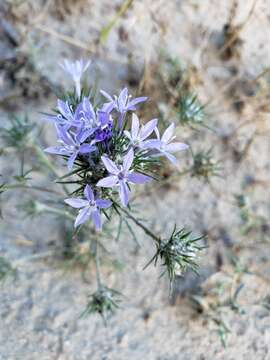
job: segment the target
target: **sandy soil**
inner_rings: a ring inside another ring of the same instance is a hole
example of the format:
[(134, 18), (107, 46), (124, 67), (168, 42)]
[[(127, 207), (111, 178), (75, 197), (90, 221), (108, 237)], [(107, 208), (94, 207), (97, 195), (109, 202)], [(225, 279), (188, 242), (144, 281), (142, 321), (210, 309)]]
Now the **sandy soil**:
[[(113, 17), (121, 1), (79, 1), (50, 0), (43, 2), (39, 1), (25, 1), (18, 5), (10, 1), (0, 6), (5, 10), (11, 5), (5, 19), (14, 24), (19, 36), (19, 50), (34, 63), (36, 78), (30, 80), (30, 87), (37, 88), (36, 92), (23, 93), (16, 83), (9, 82), (1, 72), (0, 95), (3, 119), (16, 106), (16, 113), (27, 111), (32, 119), (39, 121), (39, 112), (51, 108), (56, 100), (49, 89), (68, 83), (56, 64), (64, 57), (90, 57), (99, 70), (101, 87), (114, 93), (123, 84), (135, 84), (134, 88), (141, 87), (145, 95), (155, 97), (150, 105), (155, 116), (155, 101), (160, 102), (163, 95), (158, 83), (160, 49), (179, 59), (189, 75), (189, 80), (202, 103), (207, 103), (207, 120), (215, 132), (205, 129), (195, 132), (185, 127), (179, 127), (179, 136), (196, 150), (213, 147), (214, 156), (222, 161), (222, 177), (213, 179), (210, 185), (196, 178), (185, 177), (178, 179), (170, 189), (165, 188), (141, 199), (142, 211), (157, 231), (169, 232), (175, 222), (190, 227), (198, 233), (207, 233), (209, 248), (201, 255), (201, 278), (188, 274), (187, 280), (178, 279), (172, 300), (168, 296), (168, 284), (165, 278), (159, 278), (160, 268), (150, 267), (142, 272), (143, 266), (152, 255), (154, 248), (150, 240), (138, 231), (141, 247), (138, 254), (129, 235), (125, 233), (119, 243), (115, 244), (108, 238), (108, 245), (112, 253), (111, 258), (118, 258), (125, 267), (117, 271), (108, 263), (103, 263), (103, 276), (109, 286), (118, 289), (126, 296), (119, 311), (110, 318), (106, 328), (98, 316), (78, 319), (86, 303), (86, 296), (95, 289), (94, 272), (90, 265), (84, 281), (80, 270), (64, 271), (62, 262), (54, 259), (22, 261), (29, 256), (53, 250), (61, 237), (61, 228), (52, 217), (32, 220), (23, 219), (15, 208), (19, 196), (15, 194), (2, 202), (4, 219), (1, 223), (0, 253), (18, 264), (18, 278), (3, 285), (0, 295), (0, 360), (57, 359), (61, 360), (106, 359), (188, 360), (219, 359), (234, 360), (249, 359), (270, 360), (269, 267), (270, 263), (269, 230), (254, 227), (247, 235), (243, 234), (239, 208), (235, 204), (235, 195), (245, 193), (250, 199), (252, 212), (268, 220), (269, 214), (269, 109), (269, 79), (261, 74), (269, 65), (270, 11), (269, 0), (258, 0), (253, 10), (253, 1), (239, 0), (231, 24), (236, 30), (238, 43), (230, 52), (222, 52), (223, 26), (229, 22), (234, 2), (213, 0), (195, 1), (136, 0), (111, 31), (105, 43), (99, 44), (100, 31)], [(178, 166), (185, 168), (191, 161), (190, 154), (186, 154)], [(12, 164), (3, 161), (3, 173), (12, 172)], [(236, 303), (232, 304), (232, 294), (243, 284)], [(19, 78), (33, 73), (32, 69), (24, 69)], [(222, 333), (226, 333), (226, 348), (222, 344)], [(51, 142), (50, 130), (47, 130), (46, 142)], [(233, 264), (232, 255), (238, 260)], [(7, 92), (11, 98), (3, 98)]]

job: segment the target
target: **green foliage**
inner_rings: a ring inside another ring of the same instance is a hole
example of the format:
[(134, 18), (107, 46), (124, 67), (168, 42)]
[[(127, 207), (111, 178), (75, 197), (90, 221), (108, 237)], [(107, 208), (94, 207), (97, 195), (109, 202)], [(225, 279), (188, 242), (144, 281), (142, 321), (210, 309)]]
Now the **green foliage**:
[(158, 259), (160, 259), (165, 270), (162, 274), (167, 273), (171, 282), (173, 281), (176, 275), (181, 275), (189, 268), (196, 272), (198, 269), (198, 265), (195, 260), (196, 260), (198, 256), (198, 252), (205, 247), (199, 243), (206, 237), (202, 236), (198, 237), (193, 237), (191, 231), (187, 231), (186, 229), (176, 230), (176, 227), (175, 227), (169, 239), (163, 240), (159, 240), (156, 244), (157, 249), (156, 253), (149, 263), (145, 266), (148, 266), (152, 261), (156, 265)]
[(120, 8), (114, 17), (109, 23), (109, 24), (102, 29), (100, 35), (100, 41), (103, 45), (105, 43), (111, 31), (117, 23), (118, 21), (125, 13), (132, 4), (133, 2), (133, 0), (124, 0)]
[(211, 177), (216, 176), (220, 176), (220, 172), (222, 169), (221, 165), (219, 161), (214, 160), (212, 150), (212, 148), (211, 148), (207, 150), (197, 151), (199, 152), (195, 153), (192, 152), (193, 162), (191, 169), (191, 176), (197, 177), (199, 178), (203, 178), (207, 181), (209, 181)]
[(227, 346), (227, 340), (228, 336), (231, 332), (230, 328), (228, 327), (224, 321), (220, 318), (216, 319), (214, 319), (214, 321), (217, 325), (217, 332), (219, 336), (221, 343), (225, 349)]
[(242, 194), (235, 194), (235, 201), (236, 205), (239, 209), (240, 218), (242, 223), (241, 230), (241, 235), (247, 235), (253, 232), (259, 234), (261, 238), (264, 238), (265, 240), (269, 239), (269, 234), (268, 219), (264, 216), (260, 215), (257, 211), (254, 211), (249, 197)]
[(0, 129), (0, 135), (4, 142), (7, 147), (13, 147), (17, 149), (21, 150), (27, 146), (30, 139), (30, 137), (35, 126), (34, 124), (30, 122), (27, 116), (23, 117), (20, 117), (14, 116), (10, 118), (10, 125), (8, 128), (2, 127)]
[(99, 289), (94, 293), (89, 296), (89, 301), (85, 310), (81, 315), (82, 317), (95, 313), (99, 313), (103, 318), (106, 321), (107, 316), (111, 314), (118, 308), (121, 301), (121, 293), (113, 289), (111, 289), (102, 285), (101, 285)]
[(200, 125), (204, 125), (205, 114), (204, 111), (204, 106), (200, 104), (197, 95), (187, 93), (180, 97), (176, 105), (176, 109), (180, 123), (183, 125), (195, 126)]
[(0, 257), (0, 283), (5, 281), (7, 278), (12, 277), (14, 278), (16, 275), (16, 269), (13, 268), (11, 264), (8, 260), (1, 256)]

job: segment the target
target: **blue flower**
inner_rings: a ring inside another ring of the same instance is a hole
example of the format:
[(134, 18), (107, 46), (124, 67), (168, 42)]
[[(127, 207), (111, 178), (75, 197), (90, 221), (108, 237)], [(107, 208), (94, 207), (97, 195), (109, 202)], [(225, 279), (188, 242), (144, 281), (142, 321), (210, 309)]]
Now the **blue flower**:
[(74, 114), (71, 107), (68, 103), (67, 101), (63, 101), (59, 99), (58, 98), (57, 105), (57, 109), (59, 113), (60, 114), (54, 115), (46, 115), (46, 119), (55, 123), (55, 125), (60, 126), (64, 126), (67, 130), (71, 127), (74, 122)]
[(159, 154), (164, 156), (175, 165), (176, 165), (177, 160), (175, 156), (171, 154), (173, 153), (185, 150), (188, 148), (188, 145), (180, 142), (172, 142), (175, 138), (174, 132), (175, 128), (175, 124), (173, 122), (164, 132), (161, 138), (160, 137), (159, 129), (155, 128), (156, 136), (157, 134), (157, 139), (149, 140), (147, 144), (148, 147), (151, 148), (158, 150)]
[(124, 130), (124, 134), (129, 138), (131, 146), (137, 147), (141, 149), (147, 149), (150, 140), (146, 140), (152, 133), (156, 127), (157, 125), (158, 120), (156, 119), (151, 120), (140, 128), (140, 123), (138, 118), (136, 114), (132, 114), (132, 120), (131, 131)]
[(102, 225), (101, 220), (100, 209), (108, 208), (112, 205), (112, 201), (98, 198), (95, 198), (92, 188), (87, 184), (84, 190), (84, 195), (85, 199), (77, 198), (69, 198), (65, 200), (66, 203), (74, 208), (79, 208), (80, 210), (75, 222), (74, 226), (76, 227), (88, 220), (91, 216), (97, 230), (101, 230)]
[(151, 179), (150, 177), (131, 170), (130, 169), (132, 165), (134, 157), (134, 152), (132, 148), (131, 148), (128, 153), (124, 156), (123, 160), (123, 164), (119, 166), (117, 165), (111, 160), (108, 157), (104, 156), (101, 157), (103, 163), (110, 175), (98, 181), (97, 185), (95, 186), (108, 188), (116, 186), (119, 188), (119, 193), (120, 199), (124, 207), (128, 205), (129, 199), (129, 189), (127, 185), (129, 182), (135, 184), (143, 184), (150, 181)]
[(76, 91), (78, 98), (80, 97), (81, 93), (81, 78), (83, 74), (88, 68), (90, 65), (90, 60), (85, 63), (82, 59), (74, 62), (68, 61), (70, 60), (65, 59), (62, 65), (61, 63), (60, 65), (72, 78), (75, 84)]
[(47, 148), (44, 151), (48, 153), (60, 155), (64, 155), (69, 157), (67, 164), (69, 170), (71, 171), (75, 160), (79, 154), (88, 154), (96, 150), (96, 147), (91, 144), (87, 143), (83, 143), (73, 136), (62, 127), (57, 127), (58, 139), (60, 146), (56, 146)]
[(135, 98), (131, 100), (131, 95), (128, 94), (128, 89), (124, 88), (120, 93), (118, 97), (114, 95), (114, 98), (111, 96), (106, 92), (102, 90), (100, 91), (101, 93), (109, 102), (105, 103), (103, 106), (102, 110), (108, 112), (112, 112), (110, 111), (115, 110), (119, 113), (118, 128), (122, 128), (123, 121), (125, 114), (129, 111), (135, 111), (136, 109), (136, 105), (147, 100), (147, 97), (141, 97)]

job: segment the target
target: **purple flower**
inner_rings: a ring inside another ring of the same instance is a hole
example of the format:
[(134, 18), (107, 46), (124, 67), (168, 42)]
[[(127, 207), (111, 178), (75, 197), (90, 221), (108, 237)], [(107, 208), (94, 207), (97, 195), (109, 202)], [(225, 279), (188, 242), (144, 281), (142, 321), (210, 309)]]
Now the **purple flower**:
[(102, 90), (100, 91), (103, 96), (109, 100), (109, 102), (104, 104), (102, 110), (107, 111), (105, 112), (110, 112), (114, 109), (120, 114), (118, 126), (121, 129), (124, 117), (124, 115), (129, 111), (135, 111), (136, 109), (136, 105), (147, 100), (147, 97), (141, 97), (135, 98), (131, 100), (131, 95), (128, 94), (128, 89), (124, 88), (120, 93), (118, 97), (116, 96), (112, 97), (106, 92)]
[(84, 190), (84, 195), (85, 199), (75, 198), (70, 198), (65, 200), (65, 204), (66, 203), (74, 208), (78, 208), (80, 209), (74, 225), (76, 227), (85, 222), (91, 216), (97, 230), (101, 230), (102, 225), (101, 224), (101, 220), (100, 209), (105, 208), (105, 209), (110, 207), (112, 203), (111, 201), (103, 199), (95, 198), (94, 194), (90, 186), (87, 184)]
[(75, 83), (76, 92), (78, 97), (80, 97), (81, 93), (81, 78), (83, 74), (88, 68), (90, 64), (90, 61), (86, 62), (86, 63), (82, 60), (78, 60), (74, 62), (68, 61), (70, 60), (65, 59), (62, 65), (61, 63), (60, 65), (72, 78)]
[(147, 140), (145, 141), (146, 138), (150, 136), (156, 127), (158, 119), (154, 119), (150, 121), (146, 124), (141, 127), (141, 130), (140, 127), (140, 123), (138, 118), (136, 114), (132, 114), (132, 123), (131, 130), (130, 132), (126, 130), (124, 131), (125, 135), (129, 138), (131, 145), (134, 146), (138, 147), (141, 149), (145, 149), (149, 146), (147, 146), (148, 142)]
[(94, 142), (98, 142), (106, 140), (111, 138), (112, 136), (113, 121), (111, 115), (107, 112), (103, 112), (105, 111), (98, 110), (97, 113), (97, 122), (96, 120), (97, 127), (96, 131), (94, 135)]
[(70, 105), (69, 105), (67, 101), (66, 102), (59, 99), (58, 98), (57, 104), (57, 108), (59, 112), (59, 114), (55, 115), (48, 115), (47, 114), (46, 119), (52, 121), (58, 126), (63, 126), (67, 129), (69, 129), (74, 121), (74, 115)]
[(79, 103), (75, 111), (74, 118), (72, 124), (76, 129), (77, 135), (77, 139), (82, 142), (86, 140), (87, 138), (93, 134), (97, 127), (96, 122), (96, 115), (92, 105), (89, 100), (88, 98), (84, 97), (83, 102)]
[(134, 157), (134, 152), (131, 148), (128, 153), (124, 156), (123, 161), (123, 165), (118, 166), (111, 160), (108, 157), (104, 156), (101, 157), (104, 165), (110, 175), (98, 181), (97, 186), (109, 188), (111, 187), (118, 186), (119, 188), (119, 195), (123, 206), (127, 206), (129, 199), (129, 192), (128, 183), (139, 184), (143, 184), (151, 180), (150, 177), (131, 170), (130, 169), (132, 165)]
[(85, 143), (82, 144), (78, 139), (72, 137), (72, 135), (66, 131), (63, 127), (56, 127), (58, 135), (58, 141), (60, 144), (60, 146), (50, 147), (45, 149), (44, 151), (48, 153), (60, 155), (65, 155), (69, 157), (67, 165), (70, 172), (72, 170), (74, 162), (76, 158), (79, 154), (87, 154), (92, 152), (96, 150), (96, 147), (91, 144)]
[(177, 161), (176, 157), (171, 154), (180, 151), (188, 149), (188, 145), (183, 143), (177, 142), (172, 142), (175, 138), (174, 132), (175, 128), (175, 124), (173, 122), (165, 131), (160, 139), (160, 137), (159, 132), (157, 128), (155, 128), (156, 136), (157, 134), (157, 139), (149, 140), (148, 143), (148, 147), (151, 148), (157, 149), (161, 154), (167, 157), (169, 161), (170, 161), (175, 165)]
[(93, 107), (88, 98), (85, 97), (81, 103), (77, 106), (72, 124), (76, 129), (76, 135), (79, 141), (83, 142), (89, 137), (93, 134), (93, 142), (99, 142), (111, 137), (112, 133), (113, 119), (109, 113), (101, 110), (94, 111)]

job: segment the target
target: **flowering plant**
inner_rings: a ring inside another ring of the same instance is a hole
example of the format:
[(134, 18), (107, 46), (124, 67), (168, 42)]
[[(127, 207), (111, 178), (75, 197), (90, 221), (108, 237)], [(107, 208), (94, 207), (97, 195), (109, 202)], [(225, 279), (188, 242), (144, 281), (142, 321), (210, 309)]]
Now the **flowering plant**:
[[(156, 170), (162, 164), (161, 157), (166, 157), (174, 166), (177, 162), (176, 154), (187, 149), (189, 145), (176, 141), (174, 122), (170, 124), (161, 136), (158, 127), (158, 119), (153, 119), (142, 125), (136, 113), (138, 105), (147, 101), (146, 97), (132, 98), (125, 87), (118, 96), (112, 96), (104, 91), (100, 91), (102, 99), (97, 103), (89, 90), (82, 89), (81, 82), (83, 74), (89, 67), (89, 62), (85, 64), (82, 60), (72, 63), (66, 60), (62, 66), (72, 78), (75, 84), (74, 91), (65, 95), (62, 99), (58, 99), (56, 112), (45, 117), (54, 124), (58, 145), (44, 149), (48, 153), (58, 155), (65, 160), (69, 172), (65, 177), (73, 176), (72, 184), (76, 183), (77, 187), (65, 200), (66, 204), (78, 210), (74, 226), (77, 228), (91, 219), (95, 234), (99, 236), (102, 230), (103, 216), (111, 220), (112, 213), (121, 214), (132, 220), (137, 225), (143, 229), (156, 243), (157, 251), (153, 259), (156, 263), (157, 259), (165, 260), (163, 264), (167, 269), (170, 280), (174, 278), (175, 273), (184, 270), (188, 266), (195, 267), (194, 257), (201, 247), (197, 242), (200, 238), (193, 239), (190, 232), (174, 229), (168, 241), (155, 234), (140, 221), (131, 214), (130, 195), (133, 186), (146, 184), (154, 180)], [(103, 298), (105, 294), (116, 294), (105, 290), (98, 279), (98, 292), (102, 292), (102, 297), (95, 293), (92, 299)]]

